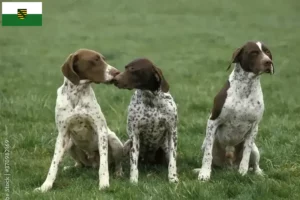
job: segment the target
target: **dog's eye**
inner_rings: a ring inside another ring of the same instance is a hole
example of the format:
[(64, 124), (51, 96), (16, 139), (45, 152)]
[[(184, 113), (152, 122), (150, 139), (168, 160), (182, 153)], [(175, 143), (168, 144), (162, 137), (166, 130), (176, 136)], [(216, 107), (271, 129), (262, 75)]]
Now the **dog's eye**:
[(99, 61), (100, 60), (100, 56), (97, 55), (95, 59), (95, 61)]
[(269, 50), (265, 50), (265, 54), (267, 54), (268, 55), (270, 59), (272, 59), (272, 55), (270, 51)]
[(252, 51), (251, 54), (253, 56), (257, 56), (259, 53), (259, 51)]
[(96, 65), (95, 61), (94, 60), (90, 60), (88, 61), (90, 65)]
[(270, 54), (272, 53), (268, 50), (265, 50), (265, 53), (269, 55)]
[(124, 67), (126, 68), (125, 69), (130, 71), (134, 71), (134, 67), (129, 65)]

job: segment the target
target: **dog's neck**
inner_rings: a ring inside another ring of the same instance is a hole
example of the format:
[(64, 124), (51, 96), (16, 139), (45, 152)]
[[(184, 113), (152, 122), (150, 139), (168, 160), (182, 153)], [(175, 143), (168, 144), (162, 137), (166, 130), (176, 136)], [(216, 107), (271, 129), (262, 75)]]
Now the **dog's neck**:
[(80, 80), (79, 84), (77, 85), (74, 84), (66, 78), (64, 78), (64, 80), (62, 92), (67, 94), (69, 98), (69, 99), (74, 106), (77, 105), (81, 98), (81, 97), (86, 96), (86, 94), (91, 92), (92, 90), (91, 81), (87, 80)]
[(163, 92), (159, 90), (157, 91), (143, 90), (137, 89), (136, 92), (137, 98), (139, 99), (145, 104), (152, 106), (157, 104), (158, 103), (159, 103), (160, 96), (162, 93)]
[(66, 78), (64, 78), (64, 83), (63, 85), (65, 90), (69, 93), (80, 93), (84, 92), (89, 89), (91, 88), (91, 81), (87, 80), (80, 80), (79, 84), (77, 85), (74, 84)]
[(232, 72), (229, 77), (230, 87), (233, 87), (234, 89), (233, 91), (239, 96), (242, 98), (247, 98), (253, 92), (255, 92), (261, 89), (260, 80), (260, 76), (253, 73), (244, 71), (239, 63), (236, 63), (235, 66), (234, 70)]

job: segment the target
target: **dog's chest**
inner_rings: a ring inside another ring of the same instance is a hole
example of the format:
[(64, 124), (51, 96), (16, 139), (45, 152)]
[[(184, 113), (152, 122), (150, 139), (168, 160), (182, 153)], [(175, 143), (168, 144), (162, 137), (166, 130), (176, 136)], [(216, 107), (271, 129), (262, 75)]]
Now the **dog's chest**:
[(164, 141), (165, 136), (166, 137), (168, 129), (170, 126), (168, 119), (168, 116), (161, 112), (157, 108), (141, 106), (141, 114), (137, 119), (137, 129), (139, 133), (141, 148), (145, 148), (149, 150), (153, 149), (157, 149)]
[[(141, 145), (144, 146), (148, 146), (148, 148), (155, 148), (161, 144), (166, 136), (169, 125), (167, 119), (167, 117), (158, 112), (154, 112), (156, 113), (153, 113), (152, 117), (145, 118), (141, 117), (138, 122), (138, 126), (137, 127), (140, 133), (140, 137)], [(147, 111), (145, 111), (146, 115)]]
[(229, 121), (236, 122), (240, 122), (238, 121), (244, 122), (251, 122), (260, 120), (262, 116), (264, 109), (264, 104), (262, 95), (251, 95), (245, 98), (242, 98), (238, 97), (234, 94), (230, 95), (228, 95), (223, 108), (223, 113), (224, 119)]
[(145, 103), (138, 98), (137, 99), (133, 98), (129, 107), (128, 126), (134, 127), (133, 134), (138, 133), (140, 140), (141, 151), (145, 150), (146, 151), (156, 150), (159, 147), (164, 143), (168, 132), (175, 123), (176, 117), (176, 107), (174, 102), (172, 98), (168, 99), (161, 99), (157, 102), (149, 102)]
[(245, 137), (249, 132), (255, 123), (259, 123), (263, 115), (264, 109), (264, 105), (263, 96), (260, 88), (258, 88), (247, 95), (243, 96), (238, 95), (235, 91), (235, 87), (229, 88), (227, 93), (227, 97), (223, 106), (221, 115), (222, 123), (219, 127), (217, 131), (217, 136), (222, 144), (223, 143), (235, 145), (243, 141)]
[(98, 137), (95, 131), (92, 127), (90, 122), (89, 121), (85, 119), (75, 118), (70, 123), (68, 128), (70, 136), (74, 144), (76, 145), (83, 150), (89, 151), (93, 151), (98, 149)]
[(59, 129), (66, 128), (69, 135), (73, 143), (81, 149), (87, 152), (91, 152), (98, 149), (98, 137), (95, 130), (95, 126), (96, 120), (101, 121), (103, 115), (95, 97), (94, 92), (89, 88), (77, 93), (76, 95), (71, 95), (76, 92), (71, 92), (67, 90), (66, 85), (58, 89), (58, 93), (56, 105), (56, 123)]

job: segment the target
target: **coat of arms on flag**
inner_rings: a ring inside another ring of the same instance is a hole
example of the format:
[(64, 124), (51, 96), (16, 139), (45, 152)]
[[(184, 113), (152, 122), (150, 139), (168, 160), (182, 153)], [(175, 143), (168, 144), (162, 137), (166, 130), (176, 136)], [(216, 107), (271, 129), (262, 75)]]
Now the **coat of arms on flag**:
[(25, 18), (27, 14), (27, 9), (18, 9), (18, 18), (22, 20), (25, 19)]

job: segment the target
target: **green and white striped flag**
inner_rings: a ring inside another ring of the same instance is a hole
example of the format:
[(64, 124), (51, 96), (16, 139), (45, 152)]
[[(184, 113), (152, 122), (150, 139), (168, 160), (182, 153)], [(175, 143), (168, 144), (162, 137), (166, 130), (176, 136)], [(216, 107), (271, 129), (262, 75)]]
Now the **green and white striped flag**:
[(2, 2), (2, 26), (42, 26), (42, 2)]

